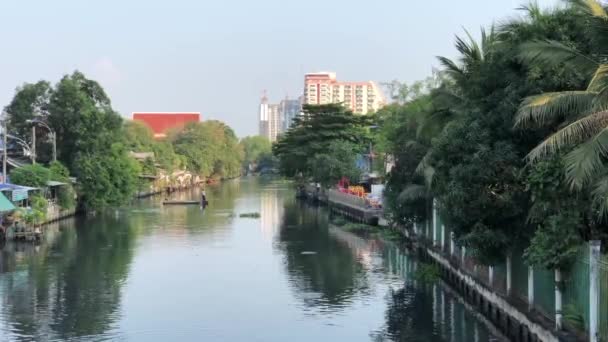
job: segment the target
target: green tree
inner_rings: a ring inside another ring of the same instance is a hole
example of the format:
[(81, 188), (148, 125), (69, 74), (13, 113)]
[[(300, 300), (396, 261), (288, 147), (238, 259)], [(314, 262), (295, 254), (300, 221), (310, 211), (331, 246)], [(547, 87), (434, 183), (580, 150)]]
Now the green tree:
[(13, 169), (10, 174), (10, 178), (11, 182), (15, 184), (33, 187), (43, 188), (47, 186), (48, 181), (51, 180), (51, 171), (38, 163), (33, 165), (27, 165), (23, 167)]
[(53, 89), (48, 81), (40, 81), (33, 84), (27, 83), (16, 89), (15, 95), (9, 104), (5, 108), (9, 119), (7, 124), (13, 134), (26, 139), (31, 138), (31, 124), (26, 121), (36, 119), (45, 120), (48, 115), (50, 99), (53, 93)]
[(54, 161), (49, 164), (49, 170), (51, 174), (51, 180), (66, 182), (70, 181), (69, 176), (70, 178), (69, 170), (62, 163), (58, 161)]
[(530, 161), (535, 162), (546, 156), (566, 153), (563, 160), (567, 180), (572, 189), (578, 191), (589, 191), (595, 195), (595, 205), (603, 216), (608, 215), (608, 202), (606, 198), (608, 179), (608, 169), (605, 162), (608, 149), (608, 66), (604, 57), (608, 54), (606, 33), (608, 29), (608, 13), (597, 0), (571, 0), (569, 2), (576, 13), (582, 16), (581, 22), (586, 27), (579, 27), (579, 35), (570, 39), (532, 39), (522, 45), (520, 56), (533, 70), (543, 66), (568, 70), (570, 75), (578, 73), (586, 75), (587, 82), (585, 87), (566, 87), (525, 98), (516, 119), (516, 126), (525, 128), (532, 127), (548, 127), (553, 131), (527, 155)]
[(218, 121), (212, 120), (200, 123), (189, 123), (181, 130), (172, 134), (170, 139), (177, 154), (184, 156), (186, 165), (188, 169), (200, 175), (207, 177), (213, 176), (227, 178), (235, 177), (241, 174), (242, 150), (232, 129), (223, 123)]
[(76, 158), (77, 161), (75, 170), (79, 180), (80, 192), (86, 205), (93, 209), (122, 204), (130, 200), (137, 189), (138, 181), (138, 176), (141, 172), (139, 164), (127, 155), (126, 150), (122, 144), (118, 143), (114, 143), (105, 153), (81, 152)]
[(96, 82), (87, 78), (81, 73), (76, 71), (72, 74), (63, 77), (57, 85), (50, 99), (49, 108), (48, 122), (57, 134), (57, 151), (59, 160), (73, 170), (77, 168), (76, 157), (80, 154), (105, 153), (114, 142), (121, 141), (122, 117), (112, 109), (110, 100), (101, 86)]
[(300, 172), (305, 176), (310, 176), (311, 172), (309, 159), (318, 154), (324, 153), (332, 142), (339, 140), (346, 141), (356, 144), (361, 144), (369, 140), (366, 128), (372, 124), (371, 116), (358, 116), (347, 110), (341, 104), (328, 104), (326, 105), (304, 105), (303, 114), (295, 118), (292, 126), (279, 140), (273, 147), (273, 154), (278, 158), (282, 174), (289, 176), (294, 176)]
[(326, 151), (315, 155), (309, 159), (311, 174), (313, 181), (319, 183), (326, 188), (333, 186), (344, 176), (353, 181), (358, 181), (361, 173), (360, 169), (356, 166), (356, 159), (361, 150), (360, 146), (347, 141), (335, 140), (330, 143)]
[(244, 167), (247, 167), (251, 164), (256, 164), (260, 161), (260, 157), (266, 154), (271, 153), (272, 145), (269, 140), (265, 137), (259, 136), (249, 136), (241, 139), (240, 144), (242, 147), (244, 153), (243, 162)]
[(130, 150), (136, 152), (152, 152), (154, 146), (157, 142), (154, 138), (152, 130), (145, 124), (143, 122), (131, 120), (125, 120), (123, 127), (123, 131), (125, 142), (125, 147)]

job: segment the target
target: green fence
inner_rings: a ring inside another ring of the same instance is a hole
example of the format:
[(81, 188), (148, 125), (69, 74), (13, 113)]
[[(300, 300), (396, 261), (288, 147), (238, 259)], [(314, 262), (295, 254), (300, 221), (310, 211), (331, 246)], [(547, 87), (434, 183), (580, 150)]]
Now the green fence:
[[(570, 268), (562, 271), (563, 287), (562, 297), (564, 323), (571, 328), (578, 329), (588, 332), (590, 311), (590, 267), (589, 244), (584, 244), (579, 250), (574, 262)], [(534, 308), (552, 321), (555, 317), (555, 272), (551, 270), (546, 270), (534, 268)], [(528, 272), (529, 268), (524, 259), (525, 245), (513, 249), (511, 260), (511, 292), (513, 297), (528, 301)], [(432, 206), (429, 211), (428, 219), (419, 225), (419, 234), (430, 243), (435, 240), (440, 244), (444, 235), (444, 246), (439, 246), (447, 257), (450, 251), (450, 239), (452, 230), (445, 225), (439, 211), (436, 216), (438, 230), (434, 231), (433, 213)], [(608, 341), (608, 255), (602, 255), (599, 267), (600, 273), (600, 293), (599, 332), (601, 341)], [(494, 265), (493, 284), (488, 284), (487, 269), (479, 264), (475, 278), (485, 283), (498, 293), (506, 294), (506, 263)], [(464, 264), (460, 264), (460, 256), (461, 248), (456, 245), (454, 258), (461, 268), (473, 274), (473, 265), (478, 263), (470, 257), (469, 252)]]
[(576, 260), (570, 268), (564, 272), (563, 277), (564, 283), (563, 300), (564, 322), (572, 327), (584, 330), (588, 330), (590, 309), (589, 304), (589, 288), (590, 284), (589, 277), (589, 247), (586, 243), (579, 251)]
[(601, 258), (599, 270), (600, 268), (600, 314), (599, 312), (600, 333), (601, 341), (608, 341), (608, 255), (605, 255)]
[(555, 318), (555, 289), (554, 272), (552, 271), (536, 268), (534, 268), (534, 307), (551, 319)]
[(515, 248), (512, 254), (512, 266), (512, 293), (514, 296), (527, 301), (528, 293), (528, 266), (525, 262), (523, 256), (524, 248)]

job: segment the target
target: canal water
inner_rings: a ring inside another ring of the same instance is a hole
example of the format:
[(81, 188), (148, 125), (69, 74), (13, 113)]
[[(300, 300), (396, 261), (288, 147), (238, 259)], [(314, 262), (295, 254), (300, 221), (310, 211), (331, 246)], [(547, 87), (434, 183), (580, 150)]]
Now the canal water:
[[(40, 245), (5, 243), (0, 251), (0, 341), (502, 341), (484, 321), (464, 304), (458, 296), (441, 282), (421, 283), (412, 276), (419, 265), (415, 258), (392, 244), (351, 234), (329, 225), (326, 209), (307, 206), (296, 201), (289, 185), (283, 182), (257, 178), (245, 178), (207, 188), (210, 205), (204, 212), (197, 206), (162, 206), (160, 197), (141, 200), (129, 207), (92, 217), (65, 221), (49, 229)], [(174, 196), (183, 199), (198, 198), (198, 193), (194, 191)], [(245, 218), (239, 214), (259, 212), (260, 218)]]

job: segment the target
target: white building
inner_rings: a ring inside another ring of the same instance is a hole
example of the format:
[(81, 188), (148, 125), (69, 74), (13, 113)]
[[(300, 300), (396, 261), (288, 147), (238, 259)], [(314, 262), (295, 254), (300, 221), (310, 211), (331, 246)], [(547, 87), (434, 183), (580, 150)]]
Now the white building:
[(315, 73), (305, 74), (304, 103), (309, 104), (318, 104), (341, 103), (355, 114), (365, 114), (377, 111), (385, 105), (385, 101), (381, 91), (375, 82), (371, 81), (361, 82), (341, 82), (337, 80), (335, 72), (319, 72)]

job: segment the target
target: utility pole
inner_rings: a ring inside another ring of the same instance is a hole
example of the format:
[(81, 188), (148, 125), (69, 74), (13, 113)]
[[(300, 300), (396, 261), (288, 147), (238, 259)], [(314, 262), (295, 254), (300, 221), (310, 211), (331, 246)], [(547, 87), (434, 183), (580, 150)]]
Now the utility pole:
[(52, 131), (52, 135), (53, 145), (53, 161), (57, 161), (57, 157), (56, 140), (56, 132), (54, 131)]
[(31, 155), (32, 163), (32, 164), (36, 164), (36, 127), (34, 124), (32, 127), (32, 144), (31, 149), (32, 157)]
[(3, 168), (2, 183), (6, 183), (7, 175), (7, 123), (6, 114), (5, 112), (2, 118), (1, 117), (3, 129)]

